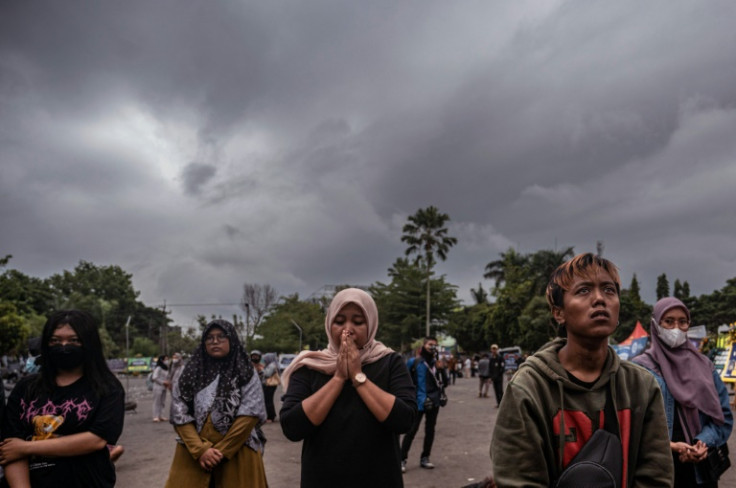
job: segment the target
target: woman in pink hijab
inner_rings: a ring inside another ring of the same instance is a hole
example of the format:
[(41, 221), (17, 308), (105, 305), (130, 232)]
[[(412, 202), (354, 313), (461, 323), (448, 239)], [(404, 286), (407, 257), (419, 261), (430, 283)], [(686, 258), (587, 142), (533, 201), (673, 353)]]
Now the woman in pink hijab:
[(675, 487), (700, 488), (714, 488), (718, 486), (717, 480), (708, 480), (695, 464), (707, 457), (708, 448), (719, 446), (727, 442), (732, 430), (733, 418), (728, 401), (728, 393), (711, 361), (699, 352), (686, 337), (691, 321), (689, 309), (678, 299), (671, 296), (660, 300), (654, 306), (651, 324), (651, 347), (643, 354), (632, 360), (648, 369), (655, 377), (662, 391), (670, 437), (670, 445), (675, 466)]
[(327, 312), (325, 328), (329, 343), (328, 348), (320, 351), (303, 351), (282, 374), (283, 389), (287, 392), (282, 399), (280, 421), (284, 433), (291, 441), (303, 441), (302, 454), (301, 487), (347, 486), (356, 487), (403, 487), (402, 479), (399, 435), (410, 430), (417, 412), (414, 386), (402, 357), (375, 339), (378, 326), (377, 306), (369, 294), (359, 289), (349, 288), (336, 293)]

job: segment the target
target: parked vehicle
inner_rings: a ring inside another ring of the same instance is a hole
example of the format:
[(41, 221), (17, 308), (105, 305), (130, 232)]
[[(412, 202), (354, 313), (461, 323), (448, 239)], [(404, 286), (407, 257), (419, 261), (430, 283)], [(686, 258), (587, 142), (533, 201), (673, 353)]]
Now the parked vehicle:
[(155, 358), (151, 357), (136, 357), (132, 358), (127, 358), (127, 362), (126, 373), (134, 375), (147, 374), (153, 370), (152, 366)]
[(279, 357), (278, 361), (279, 373), (283, 373), (284, 369), (291, 363), (296, 356), (296, 354), (281, 354)]

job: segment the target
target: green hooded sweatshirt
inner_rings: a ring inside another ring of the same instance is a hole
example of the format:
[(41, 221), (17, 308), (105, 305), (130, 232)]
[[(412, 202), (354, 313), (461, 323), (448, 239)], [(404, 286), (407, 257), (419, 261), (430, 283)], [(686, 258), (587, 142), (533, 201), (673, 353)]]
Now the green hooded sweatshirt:
[(601, 375), (589, 389), (570, 380), (558, 357), (558, 352), (566, 343), (566, 339), (559, 338), (548, 343), (521, 365), (505, 391), (497, 417), (491, 445), (491, 456), (495, 481), (498, 487), (553, 487), (560, 474), (596, 430), (603, 427), (606, 392), (610, 387), (614, 409), (617, 413), (623, 456), (622, 488), (659, 487), (671, 487), (674, 479), (673, 464), (662, 397), (660, 390), (653, 376), (644, 369), (628, 361), (620, 361), (614, 350), (608, 347), (608, 356)]

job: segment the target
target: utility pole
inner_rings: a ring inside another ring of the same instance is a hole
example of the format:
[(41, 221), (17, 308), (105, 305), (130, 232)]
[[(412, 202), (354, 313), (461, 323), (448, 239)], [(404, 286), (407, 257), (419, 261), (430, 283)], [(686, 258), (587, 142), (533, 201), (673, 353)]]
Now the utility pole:
[(302, 349), (302, 337), (303, 329), (292, 319), (290, 319), (290, 320), (294, 326), (298, 329), (299, 333), (299, 350), (301, 353)]
[(245, 333), (244, 346), (246, 348), (249, 335), (250, 323), (250, 304), (246, 302), (243, 305), (246, 311), (246, 321), (244, 329), (245, 329)]
[(160, 330), (160, 336), (159, 341), (160, 353), (164, 354), (168, 354), (168, 342), (167, 333), (168, 325), (167, 327), (166, 306), (166, 299), (164, 302), (162, 309), (164, 315)]

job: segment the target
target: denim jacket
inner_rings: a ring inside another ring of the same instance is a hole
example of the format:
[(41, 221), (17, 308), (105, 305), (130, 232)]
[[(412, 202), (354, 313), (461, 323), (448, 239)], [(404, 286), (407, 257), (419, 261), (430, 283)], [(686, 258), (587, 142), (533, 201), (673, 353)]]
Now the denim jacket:
[[(713, 377), (714, 382), (724, 416), (724, 422), (721, 426), (717, 424), (709, 417), (700, 412), (699, 417), (701, 425), (701, 432), (694, 436), (693, 443), (698, 440), (702, 441), (710, 447), (714, 447), (726, 443), (731, 433), (733, 425), (733, 415), (730, 408), (728, 392), (717, 371), (713, 370)], [(672, 438), (673, 428), (673, 424), (675, 417), (675, 401), (659, 371), (655, 371), (649, 370), (655, 377), (662, 391), (670, 439)]]
[[(726, 443), (731, 433), (733, 425), (733, 415), (729, 403), (729, 394), (717, 371), (713, 370), (713, 379), (724, 416), (724, 423), (720, 426), (712, 420), (713, 419), (699, 411), (699, 418), (701, 426), (701, 431), (690, 441), (694, 444), (699, 439), (710, 447), (719, 446)], [(670, 440), (672, 439), (673, 429), (673, 423), (676, 417), (675, 407), (676, 403), (675, 399), (669, 390), (660, 371), (655, 371), (645, 368), (654, 375), (659, 386), (662, 392), (664, 402)], [(696, 477), (698, 482), (702, 481), (696, 469)]]

